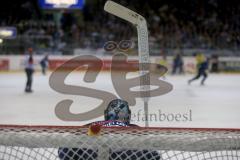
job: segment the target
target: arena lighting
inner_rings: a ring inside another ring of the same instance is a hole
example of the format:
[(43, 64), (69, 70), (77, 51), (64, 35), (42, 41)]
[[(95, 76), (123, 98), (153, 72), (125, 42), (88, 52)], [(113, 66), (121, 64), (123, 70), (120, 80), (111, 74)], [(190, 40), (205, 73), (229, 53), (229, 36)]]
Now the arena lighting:
[(15, 27), (0, 27), (0, 38), (3, 39), (12, 39), (16, 38), (17, 34), (17, 31)]
[(39, 4), (42, 9), (82, 9), (84, 5), (85, 1), (83, 0), (39, 0)]

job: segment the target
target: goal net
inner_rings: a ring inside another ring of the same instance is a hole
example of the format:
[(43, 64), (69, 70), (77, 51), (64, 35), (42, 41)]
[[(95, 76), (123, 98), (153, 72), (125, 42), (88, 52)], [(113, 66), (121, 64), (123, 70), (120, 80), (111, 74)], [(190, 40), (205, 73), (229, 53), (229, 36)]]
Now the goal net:
[(96, 136), (91, 136), (87, 135), (88, 127), (52, 126), (2, 126), (0, 128), (0, 160), (86, 160), (158, 160), (240, 160), (240, 129), (195, 129), (173, 128), (143, 128), (139, 127), (111, 128), (101, 128), (100, 134)]

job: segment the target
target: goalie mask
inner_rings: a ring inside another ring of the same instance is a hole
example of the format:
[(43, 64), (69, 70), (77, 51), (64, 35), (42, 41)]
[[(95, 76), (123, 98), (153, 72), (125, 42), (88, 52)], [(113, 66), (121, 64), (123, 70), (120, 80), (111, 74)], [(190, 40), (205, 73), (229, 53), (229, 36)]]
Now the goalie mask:
[(105, 119), (106, 121), (111, 120), (113, 120), (124, 121), (124, 122), (129, 124), (130, 123), (131, 113), (130, 109), (129, 108), (128, 102), (125, 101), (120, 99), (115, 99), (110, 102), (108, 106), (104, 112)]

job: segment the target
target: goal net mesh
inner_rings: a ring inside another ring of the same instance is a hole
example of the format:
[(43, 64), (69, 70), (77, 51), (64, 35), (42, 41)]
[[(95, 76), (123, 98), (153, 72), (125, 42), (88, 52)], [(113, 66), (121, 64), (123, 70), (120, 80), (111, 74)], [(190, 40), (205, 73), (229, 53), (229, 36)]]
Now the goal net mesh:
[(101, 128), (100, 134), (97, 136), (91, 136), (87, 135), (88, 127), (82, 127), (32, 126), (0, 126), (0, 160), (86, 160), (158, 160), (240, 160), (240, 130), (236, 129), (197, 129), (163, 128), (143, 128), (139, 127), (111, 128)]

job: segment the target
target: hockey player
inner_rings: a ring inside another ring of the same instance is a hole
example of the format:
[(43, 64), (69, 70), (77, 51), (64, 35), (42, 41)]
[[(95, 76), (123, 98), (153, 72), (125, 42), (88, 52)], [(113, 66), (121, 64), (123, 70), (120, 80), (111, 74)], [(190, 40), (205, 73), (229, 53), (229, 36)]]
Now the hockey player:
[(42, 59), (41, 58), (40, 65), (42, 69), (42, 74), (45, 75), (46, 75), (46, 70), (48, 66), (48, 53), (47, 55), (46, 53)]
[(183, 74), (184, 72), (183, 68), (184, 64), (183, 60), (182, 55), (181, 53), (177, 53), (174, 57), (173, 61), (172, 74), (177, 74), (175, 73)]
[(33, 74), (34, 72), (34, 65), (33, 50), (32, 48), (28, 48), (26, 55), (25, 61), (24, 63), (25, 67), (25, 71), (27, 79), (25, 90), (26, 93), (30, 93), (33, 92), (32, 89)]
[[(168, 63), (166, 54), (162, 51), (161, 52), (161, 58), (159, 62), (159, 64), (167, 68), (168, 68)], [(167, 72), (161, 77), (164, 79), (166, 79), (166, 76)], [(160, 68), (159, 67), (159, 69), (160, 69)]]
[[(105, 121), (100, 121), (89, 124), (88, 125), (98, 124), (109, 127), (113, 126), (126, 127), (135, 126), (137, 125), (130, 124), (131, 114), (131, 110), (130, 110), (127, 102), (123, 100), (119, 99), (114, 99), (116, 100), (111, 101), (108, 106), (104, 112), (104, 115)], [(120, 159), (126, 159), (133, 160), (131, 159), (151, 160), (159, 160), (161, 159), (159, 154), (157, 151), (141, 150), (131, 150), (122, 149), (122, 150), (113, 151), (113, 152), (109, 151), (109, 160)], [(98, 156), (98, 155), (97, 151), (89, 148), (59, 148), (58, 153), (60, 159), (63, 160), (82, 160), (87, 159), (96, 160)]]
[(204, 85), (204, 83), (208, 75), (207, 76), (207, 71), (209, 64), (209, 59), (205, 57), (202, 53), (198, 53), (196, 56), (197, 66), (197, 75), (193, 78), (188, 81), (188, 84), (191, 84), (191, 82), (198, 79), (202, 76), (203, 76), (203, 79), (201, 81), (201, 85)]

